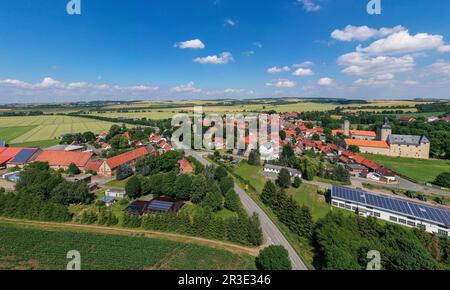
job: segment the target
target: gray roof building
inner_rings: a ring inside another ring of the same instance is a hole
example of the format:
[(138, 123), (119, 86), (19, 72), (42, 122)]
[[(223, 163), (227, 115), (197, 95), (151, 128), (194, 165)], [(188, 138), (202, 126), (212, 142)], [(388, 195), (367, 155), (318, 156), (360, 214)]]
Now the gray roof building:
[(430, 143), (430, 141), (424, 136), (401, 135), (396, 135), (394, 134), (389, 136), (388, 141), (389, 144), (402, 145), (408, 145), (417, 146)]

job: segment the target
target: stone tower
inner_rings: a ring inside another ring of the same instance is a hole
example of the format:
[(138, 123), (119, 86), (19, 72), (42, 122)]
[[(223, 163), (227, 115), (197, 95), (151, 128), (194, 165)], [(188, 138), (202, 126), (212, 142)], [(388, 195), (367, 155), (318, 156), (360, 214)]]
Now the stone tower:
[(387, 141), (390, 135), (392, 135), (392, 129), (390, 125), (389, 126), (389, 122), (388, 118), (385, 118), (385, 122), (384, 123), (381, 127), (379, 131), (379, 139), (383, 141)]
[(350, 121), (346, 120), (344, 123), (344, 135), (350, 137)]

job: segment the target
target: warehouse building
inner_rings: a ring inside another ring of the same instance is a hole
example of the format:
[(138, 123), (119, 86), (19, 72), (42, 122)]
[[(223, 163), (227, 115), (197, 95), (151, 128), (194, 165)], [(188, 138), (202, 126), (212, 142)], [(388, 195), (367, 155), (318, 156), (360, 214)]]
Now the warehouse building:
[(421, 228), (430, 233), (437, 234), (441, 236), (450, 236), (450, 210), (443, 208), (420, 203), (398, 198), (371, 193), (360, 190), (337, 186), (333, 186), (331, 193), (331, 202), (332, 206), (356, 212), (365, 217), (371, 216), (376, 218), (382, 220), (413, 228)]

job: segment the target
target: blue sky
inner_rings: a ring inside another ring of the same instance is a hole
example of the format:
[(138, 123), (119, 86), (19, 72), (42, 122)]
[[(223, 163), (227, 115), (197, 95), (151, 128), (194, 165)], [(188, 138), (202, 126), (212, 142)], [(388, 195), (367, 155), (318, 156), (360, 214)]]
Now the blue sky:
[(381, 0), (383, 10), (381, 15), (369, 15), (366, 11), (367, 0), (129, 0), (81, 0), (81, 15), (67, 15), (66, 10), (67, 0), (0, 0), (0, 103), (118, 99), (192, 99), (278, 97), (331, 97), (373, 99), (427, 97), (450, 98), (450, 27), (447, 22), (450, 12), (450, 2), (446, 0)]

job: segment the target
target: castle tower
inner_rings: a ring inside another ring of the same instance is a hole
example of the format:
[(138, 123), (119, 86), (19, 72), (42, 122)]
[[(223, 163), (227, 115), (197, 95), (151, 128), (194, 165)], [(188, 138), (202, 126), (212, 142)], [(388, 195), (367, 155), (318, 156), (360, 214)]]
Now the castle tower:
[(350, 121), (346, 120), (344, 123), (344, 135), (350, 137)]
[(379, 131), (379, 140), (386, 141), (387, 141), (390, 135), (392, 135), (392, 129), (390, 125), (389, 126), (389, 122), (388, 118), (385, 118), (385, 122), (384, 123)]

